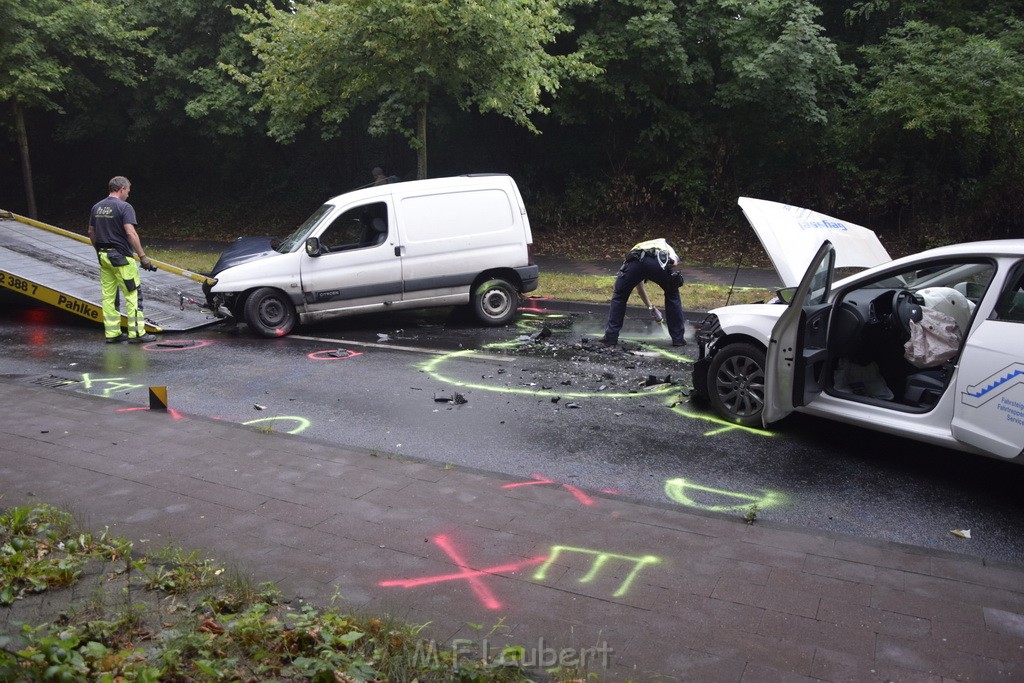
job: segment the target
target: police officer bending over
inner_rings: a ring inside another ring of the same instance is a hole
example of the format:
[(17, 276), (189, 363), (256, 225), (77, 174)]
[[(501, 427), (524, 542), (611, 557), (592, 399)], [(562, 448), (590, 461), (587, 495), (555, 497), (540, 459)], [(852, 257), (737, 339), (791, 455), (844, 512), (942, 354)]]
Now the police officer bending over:
[(605, 333), (600, 342), (608, 345), (618, 344), (618, 339), (623, 323), (628, 299), (636, 287), (646, 280), (653, 281), (663, 289), (665, 297), (666, 323), (674, 346), (685, 346), (685, 322), (678, 288), (683, 284), (682, 274), (672, 268), (680, 262), (677, 254), (665, 240), (660, 238), (639, 243), (632, 247), (618, 273), (609, 309)]

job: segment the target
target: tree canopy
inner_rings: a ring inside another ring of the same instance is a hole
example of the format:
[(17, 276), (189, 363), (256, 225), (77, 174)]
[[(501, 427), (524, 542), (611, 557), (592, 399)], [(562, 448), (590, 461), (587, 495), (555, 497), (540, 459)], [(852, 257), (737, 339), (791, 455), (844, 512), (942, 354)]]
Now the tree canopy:
[(0, 4), (0, 100), (8, 105), (20, 150), (24, 183), (30, 215), (35, 216), (36, 210), (30, 160), (27, 118), (32, 110), (51, 110), (64, 113), (67, 103), (79, 104), (94, 100), (102, 106), (109, 84), (134, 85), (141, 77), (136, 61), (147, 52), (143, 43), (154, 28), (135, 29), (123, 21), (123, 5), (115, 0), (35, 0), (31, 2), (10, 2)]
[(460, 108), (501, 114), (532, 131), (538, 131), (529, 116), (548, 111), (541, 97), (555, 94), (564, 78), (597, 74), (579, 53), (553, 54), (546, 51), (559, 34), (570, 31), (561, 0), (475, 0), (467, 3), (444, 0), (347, 0), (343, 2), (308, 2), (281, 10), (269, 5), (261, 11), (250, 8), (240, 11), (254, 28), (245, 35), (261, 65), (251, 74), (232, 66), (232, 73), (258, 97), (256, 109), (268, 111), (270, 134), (280, 140), (290, 140), (316, 116), (328, 136), (361, 104), (373, 107), (368, 131), (375, 136), (395, 132), (407, 138), (418, 153), (417, 177), (426, 177), (426, 141), (429, 104), (434, 97), (450, 97)]
[(273, 0), (254, 7), (241, 0), (37, 0), (0, 4), (0, 97), (10, 138), (0, 144), (2, 172), (19, 172), (27, 191), (5, 208), (35, 210), (27, 152), (30, 132), (47, 212), (80, 215), (82, 205), (109, 176), (127, 173), (169, 222), (193, 221), (211, 231), (222, 223), (263, 232), (295, 219), (324, 197), (368, 182), (372, 165), (407, 178), (426, 176), (427, 132), (432, 176), (492, 170), (511, 173), (524, 191), (539, 240), (554, 229), (639, 225), (680, 240), (743, 224), (734, 202), (742, 195), (790, 202), (850, 218), (884, 233), (911, 235), (922, 245), (972, 238), (1024, 235), (1024, 0), (641, 0)]

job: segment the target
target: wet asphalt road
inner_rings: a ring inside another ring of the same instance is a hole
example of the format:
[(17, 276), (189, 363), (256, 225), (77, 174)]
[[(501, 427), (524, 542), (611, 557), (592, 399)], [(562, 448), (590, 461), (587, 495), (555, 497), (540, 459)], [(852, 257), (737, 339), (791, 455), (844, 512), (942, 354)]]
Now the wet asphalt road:
[[(1024, 512), (1024, 468), (802, 416), (794, 416), (772, 433), (730, 427), (688, 401), (690, 360), (669, 347), (666, 333), (647, 321), (628, 319), (623, 335), (650, 342), (630, 353), (577, 344), (601, 333), (603, 309), (565, 311), (540, 304), (522, 314), (518, 326), (485, 330), (452, 310), (365, 316), (302, 328), (289, 337), (269, 341), (255, 337), (243, 326), (219, 326), (161, 336), (157, 343), (142, 346), (104, 345), (98, 328), (23, 300), (4, 299), (0, 320), (1, 374), (36, 384), (73, 382), (53, 390), (84, 392), (139, 406), (148, 405), (148, 386), (166, 386), (171, 409), (354, 447), (381, 457), (409, 457), (503, 473), (526, 485), (563, 487), (566, 495), (621, 495), (656, 505), (671, 505), (741, 517), (756, 503), (758, 520), (947, 550), (1024, 565), (1024, 536), (1017, 529)], [(527, 339), (546, 322), (554, 332), (538, 344)], [(952, 529), (971, 529), (970, 541), (953, 536)]]

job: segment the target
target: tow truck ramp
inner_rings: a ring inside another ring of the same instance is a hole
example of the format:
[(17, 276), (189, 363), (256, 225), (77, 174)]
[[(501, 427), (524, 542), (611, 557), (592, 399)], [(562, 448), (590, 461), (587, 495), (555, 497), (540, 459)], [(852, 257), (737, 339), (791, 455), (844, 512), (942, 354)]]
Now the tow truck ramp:
[[(99, 265), (95, 250), (87, 237), (0, 209), (0, 287), (35, 299), (102, 325), (102, 308), (99, 279)], [(142, 271), (141, 300), (147, 331), (154, 332), (188, 331), (221, 321), (202, 305), (206, 304), (201, 284), (214, 281), (172, 265), (153, 260), (159, 271), (153, 272)], [(122, 314), (122, 326), (126, 327), (127, 321)]]

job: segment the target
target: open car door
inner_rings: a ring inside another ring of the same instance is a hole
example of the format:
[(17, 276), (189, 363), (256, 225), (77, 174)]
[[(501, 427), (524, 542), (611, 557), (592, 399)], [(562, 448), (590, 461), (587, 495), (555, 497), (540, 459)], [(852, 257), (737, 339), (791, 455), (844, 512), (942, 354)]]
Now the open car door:
[(827, 377), (828, 361), (827, 343), (829, 322), (832, 306), (829, 299), (835, 263), (835, 251), (831, 242), (826, 240), (822, 243), (799, 284), (793, 299), (773, 328), (767, 351), (764, 406), (761, 419), (766, 427), (790, 414), (796, 407), (806, 405), (823, 391)]

